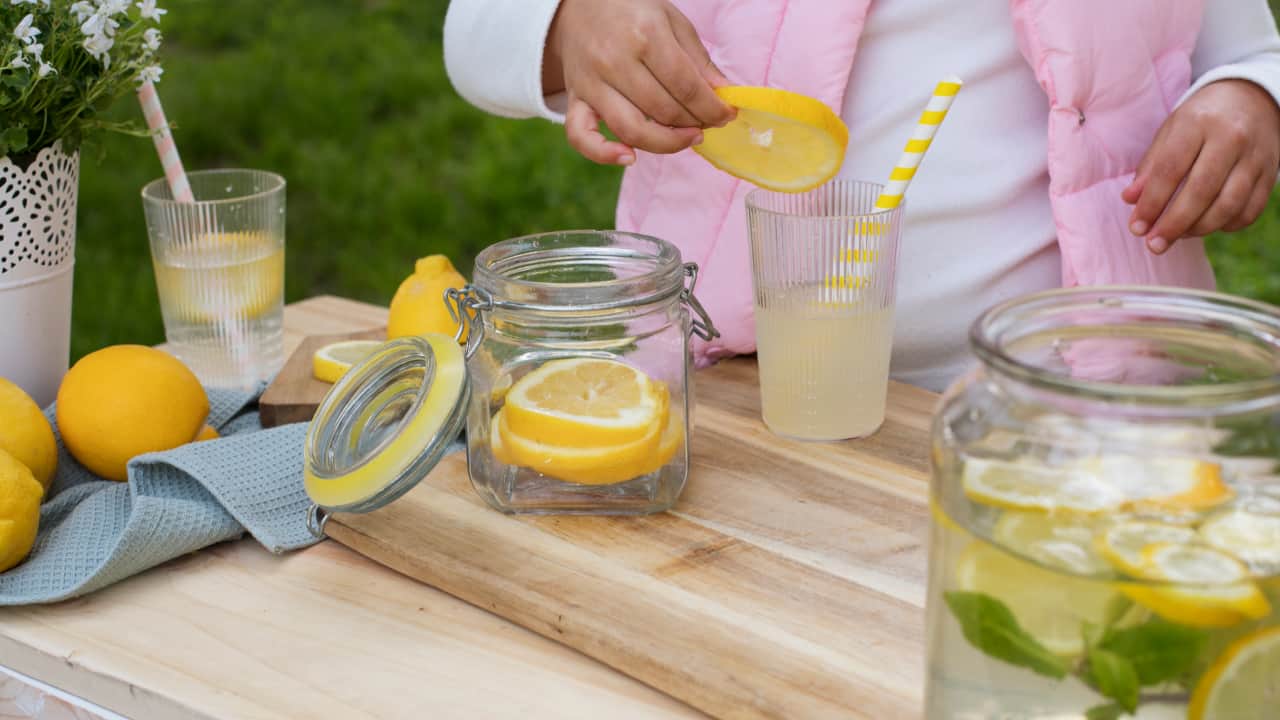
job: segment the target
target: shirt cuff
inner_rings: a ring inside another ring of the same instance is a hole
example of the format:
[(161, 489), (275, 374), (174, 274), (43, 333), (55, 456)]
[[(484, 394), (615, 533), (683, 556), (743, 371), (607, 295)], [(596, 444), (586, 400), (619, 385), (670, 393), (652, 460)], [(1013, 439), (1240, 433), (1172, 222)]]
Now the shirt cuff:
[(1223, 65), (1206, 72), (1197, 79), (1176, 103), (1175, 108), (1183, 104), (1192, 95), (1207, 85), (1217, 81), (1234, 79), (1250, 81), (1264, 89), (1280, 106), (1280, 56)]

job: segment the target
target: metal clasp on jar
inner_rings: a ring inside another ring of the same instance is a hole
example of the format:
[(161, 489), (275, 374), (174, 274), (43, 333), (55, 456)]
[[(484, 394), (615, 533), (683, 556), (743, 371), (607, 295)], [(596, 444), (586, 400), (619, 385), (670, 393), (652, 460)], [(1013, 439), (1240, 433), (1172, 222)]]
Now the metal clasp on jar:
[(721, 336), (708, 313), (695, 296), (694, 292), (699, 271), (698, 264), (690, 262), (683, 265), (684, 273), (688, 281), (681, 293), (681, 301), (692, 313), (691, 333), (706, 341), (710, 341)]
[(461, 289), (451, 288), (445, 292), (445, 302), (454, 321), (458, 323), (458, 329), (455, 334), (455, 339), (459, 342), (466, 338), (465, 356), (468, 360), (472, 358), (479, 347), (484, 334), (483, 312), (494, 309), (494, 301), (487, 291), (469, 285)]

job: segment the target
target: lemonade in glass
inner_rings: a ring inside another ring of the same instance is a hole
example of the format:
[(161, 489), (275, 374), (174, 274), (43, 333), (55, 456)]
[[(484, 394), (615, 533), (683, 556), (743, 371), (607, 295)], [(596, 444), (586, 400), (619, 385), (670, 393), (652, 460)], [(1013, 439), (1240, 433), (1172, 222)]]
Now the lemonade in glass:
[(1271, 307), (1213, 294), (1158, 289), (1057, 290), (995, 307), (975, 325), (971, 340), (982, 365), (945, 394), (934, 428), (926, 709), (927, 720), (1103, 720), (1116, 718), (1218, 720), (1280, 719), (1280, 315)]

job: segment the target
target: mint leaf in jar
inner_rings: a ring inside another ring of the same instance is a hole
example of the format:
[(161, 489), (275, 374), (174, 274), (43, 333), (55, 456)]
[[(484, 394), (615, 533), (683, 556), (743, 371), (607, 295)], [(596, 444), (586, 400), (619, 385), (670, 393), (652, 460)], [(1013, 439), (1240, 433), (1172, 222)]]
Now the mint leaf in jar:
[(1139, 698), (1139, 677), (1133, 663), (1125, 657), (1101, 648), (1093, 648), (1088, 651), (1088, 678), (1101, 694), (1116, 701), (1122, 708), (1131, 713), (1136, 711)]
[(1127, 714), (1127, 711), (1117, 703), (1111, 703), (1104, 705), (1096, 706), (1086, 711), (1085, 716), (1086, 720), (1118, 720)]
[(1013, 614), (1003, 602), (989, 595), (969, 592), (949, 592), (944, 595), (947, 605), (960, 624), (965, 638), (973, 645), (987, 655), (1056, 679), (1063, 679), (1069, 670), (1066, 662), (1046, 648), (1020, 626)]
[(1132, 628), (1113, 630), (1099, 643), (1099, 648), (1127, 659), (1132, 665), (1142, 686), (1148, 686), (1178, 679), (1191, 670), (1200, 656), (1207, 638), (1205, 632), (1156, 619)]

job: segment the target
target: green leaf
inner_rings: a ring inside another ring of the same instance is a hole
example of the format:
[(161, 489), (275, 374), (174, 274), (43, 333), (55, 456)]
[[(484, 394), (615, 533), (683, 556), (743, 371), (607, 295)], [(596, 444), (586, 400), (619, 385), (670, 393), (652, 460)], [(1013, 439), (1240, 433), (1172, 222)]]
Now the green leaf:
[(950, 592), (945, 594), (946, 603), (960, 624), (964, 635), (969, 642), (987, 655), (1052, 678), (1061, 679), (1067, 675), (1068, 669), (1066, 662), (1046, 648), (1020, 627), (1014, 615), (1005, 604), (992, 596), (980, 593)]
[(1179, 678), (1191, 669), (1200, 655), (1208, 638), (1205, 632), (1159, 620), (1153, 620), (1137, 627), (1114, 630), (1099, 644), (1102, 649), (1125, 658), (1132, 664), (1141, 685), (1146, 686), (1158, 684)]
[(1085, 647), (1089, 649), (1096, 647), (1106, 637), (1107, 631), (1105, 626), (1101, 626), (1088, 621), (1082, 621), (1082, 634)]
[(6, 153), (11, 153), (20, 152), (27, 148), (28, 140), (27, 128), (19, 126), (14, 126), (6, 129), (0, 133), (0, 144), (2, 144), (7, 148)]
[(1093, 648), (1088, 651), (1089, 679), (1102, 695), (1112, 699), (1130, 713), (1136, 711), (1139, 697), (1139, 679), (1138, 674), (1132, 662), (1120, 655), (1101, 648)]
[(1093, 707), (1086, 711), (1085, 716), (1086, 720), (1117, 720), (1127, 714), (1124, 708), (1115, 702), (1109, 704)]
[(1105, 609), (1104, 627), (1109, 629), (1121, 620), (1133, 608), (1133, 601), (1123, 594), (1116, 593), (1108, 603)]

